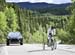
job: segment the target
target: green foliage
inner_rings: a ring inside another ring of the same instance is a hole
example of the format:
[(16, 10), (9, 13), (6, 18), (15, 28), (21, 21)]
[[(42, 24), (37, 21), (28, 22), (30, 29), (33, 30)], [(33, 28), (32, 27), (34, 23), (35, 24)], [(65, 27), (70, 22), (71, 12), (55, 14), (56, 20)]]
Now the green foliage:
[(24, 32), (23, 34), (25, 44), (26, 43), (32, 43), (32, 34), (29, 32)]
[(5, 13), (4, 12), (0, 12), (0, 43), (1, 43), (5, 42), (3, 40), (5, 39), (3, 39), (5, 34), (6, 28), (7, 30), (7, 25)]
[[(22, 34), (24, 38), (24, 42), (29, 43), (42, 43), (44, 39), (45, 44), (47, 41), (47, 33), (48, 27), (53, 26), (54, 26), (58, 29), (57, 32), (58, 32), (57, 37), (59, 39), (63, 42), (61, 43), (71, 43), (73, 39), (74, 41), (75, 39), (75, 20), (74, 22), (75, 18), (74, 20), (75, 14), (75, 7), (73, 3), (72, 7), (71, 5), (72, 9), (70, 8), (73, 14), (72, 13), (71, 18), (68, 19), (68, 16), (70, 15), (64, 15), (66, 11), (66, 9), (61, 9), (63, 8), (57, 9), (59, 8), (54, 9), (50, 9), (50, 8), (46, 10), (44, 8), (44, 10), (42, 9), (38, 11), (33, 11), (25, 9), (22, 9), (17, 6), (14, 4), (7, 4), (3, 1), (5, 0), (0, 0), (0, 33), (2, 33), (0, 36), (0, 38), (1, 36), (0, 41), (2, 37), (3, 41), (6, 36), (7, 36), (8, 32), (13, 31), (20, 31)], [(57, 13), (59, 15), (56, 15)], [(55, 15), (53, 15), (54, 13)], [(66, 31), (67, 30), (69, 31)], [(71, 33), (72, 32), (74, 33)]]
[(34, 41), (32, 42), (38, 43), (42, 43), (42, 38), (43, 40), (42, 33), (41, 35), (39, 31), (36, 31), (33, 35), (32, 40)]
[(57, 32), (58, 30), (58, 34), (57, 34), (59, 41), (60, 39), (62, 44), (63, 43), (69, 44), (69, 39), (70, 41), (69, 37), (69, 33), (68, 32), (63, 30), (64, 29), (58, 29)]
[(7, 23), (10, 30), (12, 31), (16, 31), (18, 27), (17, 20), (17, 15), (16, 15), (14, 10), (11, 6), (10, 8), (6, 7), (5, 11), (4, 11), (7, 19)]
[(4, 12), (0, 12), (0, 30), (2, 30), (2, 31), (6, 29), (7, 26), (5, 25), (7, 25), (5, 13)]
[[(6, 41), (5, 40), (6, 37), (8, 32), (11, 31), (17, 31), (18, 27), (17, 20), (17, 16), (13, 8), (12, 7), (8, 8), (9, 7), (3, 7), (5, 8), (3, 12), (3, 10), (1, 11), (0, 12), (0, 33), (1, 41), (4, 42), (2, 40)], [(1, 35), (1, 33), (2, 33), (2, 34)]]
[(59, 8), (60, 7), (56, 8), (57, 7), (53, 8), (48, 8), (40, 9), (36, 9), (36, 11), (42, 14), (44, 13), (48, 13), (56, 15), (67, 15), (68, 14), (69, 16), (69, 11), (64, 8), (65, 7)]
[(34, 33), (32, 38), (33, 42), (38, 43), (43, 43), (43, 37), (46, 44), (47, 40), (47, 36), (45, 32), (44, 31), (40, 25), (38, 32), (37, 30), (35, 33)]
[(72, 0), (72, 2), (75, 2), (75, 0)]
[(68, 30), (70, 34), (70, 37), (71, 41), (69, 41), (73, 44), (75, 44), (75, 7), (72, 11), (72, 16), (71, 14), (70, 19), (68, 25)]

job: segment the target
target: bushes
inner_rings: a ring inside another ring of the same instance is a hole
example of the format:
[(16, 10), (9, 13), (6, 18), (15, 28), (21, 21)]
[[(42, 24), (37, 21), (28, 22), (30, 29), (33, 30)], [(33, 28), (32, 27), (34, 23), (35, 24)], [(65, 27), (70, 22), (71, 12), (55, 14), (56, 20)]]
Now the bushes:
[(27, 43), (31, 43), (32, 41), (32, 34), (30, 32), (26, 32), (23, 34), (24, 40), (24, 42)]
[(57, 35), (59, 40), (60, 38), (61, 42), (62, 43), (69, 43), (69, 33), (66, 31), (62, 29), (58, 29), (58, 34)]
[(36, 31), (33, 35), (32, 37), (32, 41), (36, 43), (42, 43), (43, 41), (43, 37), (45, 42), (47, 41), (46, 33), (45, 35), (44, 31), (41, 35), (40, 31)]
[(33, 42), (38, 43), (42, 43), (43, 41), (43, 37), (44, 39), (44, 41), (47, 42), (47, 36), (44, 30), (44, 28), (42, 28), (41, 24), (39, 27), (39, 31), (38, 29), (35, 33), (34, 32), (32, 38)]

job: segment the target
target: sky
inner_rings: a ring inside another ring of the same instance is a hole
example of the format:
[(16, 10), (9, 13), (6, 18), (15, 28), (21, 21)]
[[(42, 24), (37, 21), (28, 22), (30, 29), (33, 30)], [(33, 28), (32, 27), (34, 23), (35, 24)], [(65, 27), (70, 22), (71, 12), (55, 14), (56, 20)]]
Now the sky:
[(29, 2), (33, 3), (40, 2), (53, 3), (57, 4), (66, 3), (70, 3), (72, 1), (70, 0), (6, 0), (6, 2)]

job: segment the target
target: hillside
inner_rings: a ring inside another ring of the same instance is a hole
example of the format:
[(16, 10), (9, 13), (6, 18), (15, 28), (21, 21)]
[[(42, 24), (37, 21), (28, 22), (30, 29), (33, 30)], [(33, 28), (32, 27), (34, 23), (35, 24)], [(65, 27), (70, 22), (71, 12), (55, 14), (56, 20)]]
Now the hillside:
[(16, 3), (16, 5), (17, 5), (21, 8), (29, 9), (35, 11), (36, 11), (40, 13), (50, 13), (56, 15), (65, 15), (70, 13), (66, 10), (67, 7), (71, 5), (71, 3), (61, 4), (54, 4), (42, 3), (32, 3), (26, 2), (22, 2), (20, 3)]
[(18, 5), (22, 8), (32, 9), (36, 9), (41, 8), (39, 9), (46, 8), (64, 8), (70, 5), (71, 5), (71, 3), (61, 4), (54, 4), (42, 3), (32, 3), (26, 2), (23, 2), (19, 3), (15, 3)]

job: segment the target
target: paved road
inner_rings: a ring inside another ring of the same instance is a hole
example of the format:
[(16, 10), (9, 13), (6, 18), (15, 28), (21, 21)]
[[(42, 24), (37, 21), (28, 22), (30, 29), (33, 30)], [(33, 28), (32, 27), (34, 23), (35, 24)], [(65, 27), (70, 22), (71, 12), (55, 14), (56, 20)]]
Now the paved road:
[[(42, 45), (40, 44), (25, 44), (21, 46), (22, 45), (16, 44), (12, 44), (9, 46), (2, 47), (0, 48), (2, 51), (1, 50), (0, 55), (75, 55), (75, 46), (71, 46), (63, 45), (58, 45), (58, 48), (56, 50), (52, 51), (51, 51), (50, 47), (47, 47), (47, 45), (45, 50), (44, 51)], [(73, 49), (73, 50), (72, 51), (72, 49)]]

